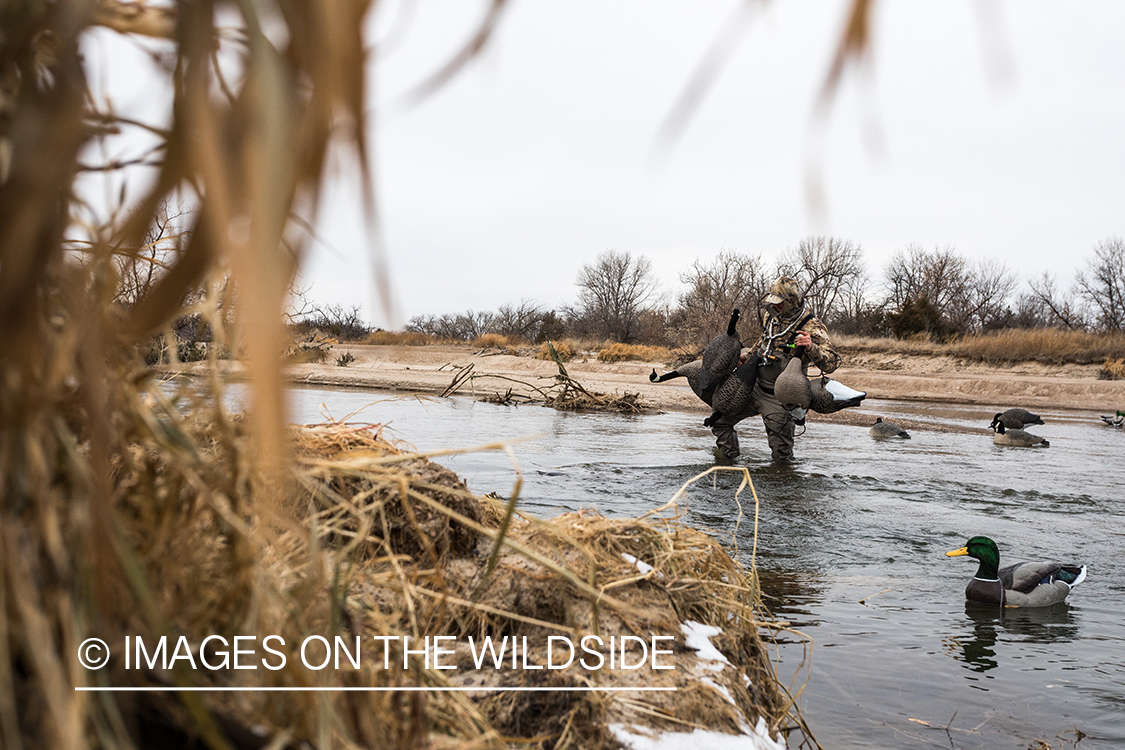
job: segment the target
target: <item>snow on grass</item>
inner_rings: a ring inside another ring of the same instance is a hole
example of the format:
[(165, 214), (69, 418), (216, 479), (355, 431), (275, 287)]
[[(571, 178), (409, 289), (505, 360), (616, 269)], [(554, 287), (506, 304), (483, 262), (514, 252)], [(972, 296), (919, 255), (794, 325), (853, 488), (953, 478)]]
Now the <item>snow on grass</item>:
[(723, 669), (724, 665), (733, 666), (725, 656), (712, 645), (709, 639), (722, 633), (721, 628), (706, 625), (690, 620), (681, 624), (681, 630), (685, 635), (685, 645), (697, 651), (697, 658), (702, 661), (714, 662), (706, 666), (715, 671)]
[(756, 726), (746, 734), (727, 734), (709, 730), (697, 729), (691, 732), (668, 732), (653, 736), (637, 734), (630, 731), (622, 724), (610, 724), (610, 730), (622, 745), (630, 750), (698, 750), (703, 747), (709, 750), (786, 750), (785, 742), (779, 733), (777, 740), (770, 739), (767, 725), (764, 718), (760, 718)]

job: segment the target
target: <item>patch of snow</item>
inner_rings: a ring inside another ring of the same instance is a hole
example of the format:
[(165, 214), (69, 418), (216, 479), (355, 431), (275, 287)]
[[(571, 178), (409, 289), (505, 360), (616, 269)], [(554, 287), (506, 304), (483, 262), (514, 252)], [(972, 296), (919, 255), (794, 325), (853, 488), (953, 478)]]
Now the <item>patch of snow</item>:
[(708, 665), (713, 670), (721, 670), (723, 665), (733, 666), (725, 656), (712, 645), (709, 639), (722, 633), (720, 628), (703, 624), (690, 620), (681, 624), (681, 630), (685, 635), (685, 645), (697, 651), (697, 658), (703, 661), (718, 662), (718, 664)]
[(631, 564), (633, 564), (642, 574), (646, 574), (652, 571), (654, 568), (650, 565), (627, 553), (621, 553), (621, 557)]
[(777, 740), (770, 739), (764, 718), (759, 718), (756, 727), (747, 734), (731, 734), (699, 729), (689, 732), (667, 732), (654, 736), (639, 734), (630, 731), (622, 724), (610, 724), (610, 730), (622, 745), (631, 750), (697, 750), (702, 747), (711, 750), (787, 750), (783, 736), (779, 734)]
[(701, 680), (701, 682), (715, 689), (725, 696), (728, 701), (733, 705), (737, 705), (734, 700), (727, 687), (719, 684), (704, 676)]
[[(621, 557), (631, 564), (635, 565), (639, 572), (644, 575), (654, 570), (653, 566), (627, 553), (621, 553)], [(657, 577), (663, 578), (663, 574), (659, 572), (656, 572)]]

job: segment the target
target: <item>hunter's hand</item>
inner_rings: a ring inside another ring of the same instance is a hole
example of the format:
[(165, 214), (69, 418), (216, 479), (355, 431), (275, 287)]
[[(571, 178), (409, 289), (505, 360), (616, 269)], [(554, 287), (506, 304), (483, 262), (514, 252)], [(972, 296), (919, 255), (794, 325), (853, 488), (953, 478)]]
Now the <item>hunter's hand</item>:
[(800, 347), (808, 348), (812, 345), (811, 337), (806, 331), (797, 331), (797, 337), (795, 341), (795, 346)]

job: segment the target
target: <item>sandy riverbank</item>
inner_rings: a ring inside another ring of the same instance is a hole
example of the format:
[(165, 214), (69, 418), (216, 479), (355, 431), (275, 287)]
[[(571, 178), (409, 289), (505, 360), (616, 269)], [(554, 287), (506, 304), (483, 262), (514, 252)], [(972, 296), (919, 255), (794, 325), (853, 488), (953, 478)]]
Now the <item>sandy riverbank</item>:
[[(1125, 381), (1099, 381), (1097, 365), (1048, 366), (1034, 362), (1004, 367), (968, 363), (948, 357), (859, 353), (845, 356), (845, 365), (832, 377), (852, 387), (867, 391), (869, 398), (953, 403), (982, 406), (982, 416), (993, 407), (1019, 406), (1033, 410), (1070, 409), (1106, 413), (1125, 408)], [(457, 371), (471, 364), (476, 378), (459, 389), (460, 394), (480, 397), (512, 388), (515, 393), (528, 393), (528, 386), (549, 387), (557, 370), (552, 362), (463, 346), (446, 345), (418, 347), (398, 346), (338, 345), (325, 363), (292, 365), (286, 369), (293, 383), (440, 394), (448, 387)], [(578, 357), (567, 364), (568, 372), (588, 389), (608, 393), (638, 393), (653, 409), (693, 411), (705, 415), (710, 410), (691, 392), (683, 378), (661, 384), (649, 383), (648, 375), (654, 367), (663, 372), (663, 362), (629, 362), (609, 363)], [(828, 415), (812, 415), (813, 420), (868, 425), (872, 420), (869, 408)], [(358, 358), (346, 368), (334, 365), (335, 358), (346, 351)], [(915, 429), (934, 429), (922, 423)]]

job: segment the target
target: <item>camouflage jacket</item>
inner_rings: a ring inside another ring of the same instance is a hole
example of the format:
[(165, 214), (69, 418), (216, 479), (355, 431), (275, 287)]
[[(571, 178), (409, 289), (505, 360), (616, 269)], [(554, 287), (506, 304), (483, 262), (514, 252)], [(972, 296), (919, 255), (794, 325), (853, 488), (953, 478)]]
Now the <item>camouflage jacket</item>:
[[(766, 360), (765, 364), (770, 373), (762, 372), (766, 380), (771, 382), (782, 371), (792, 357), (800, 353), (800, 349), (792, 349), (787, 346), (795, 337), (794, 332), (799, 329), (809, 333), (812, 343), (803, 357), (806, 372), (809, 363), (815, 364), (823, 374), (833, 373), (841, 365), (841, 358), (832, 346), (826, 326), (818, 318), (813, 317), (800, 326), (795, 325), (807, 315), (802, 311), (797, 315), (785, 318), (768, 315), (763, 325), (763, 331), (753, 348), (754, 353), (762, 355)], [(771, 336), (784, 332), (784, 334), (769, 342)]]

